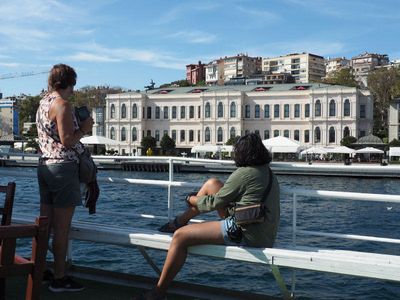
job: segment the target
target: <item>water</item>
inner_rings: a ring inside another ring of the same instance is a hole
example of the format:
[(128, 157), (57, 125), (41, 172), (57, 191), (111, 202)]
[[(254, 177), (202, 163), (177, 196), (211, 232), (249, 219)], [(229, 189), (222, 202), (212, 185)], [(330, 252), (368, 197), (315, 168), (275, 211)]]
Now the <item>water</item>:
[[(337, 200), (327, 201), (310, 199), (305, 201), (299, 201), (298, 214), (298, 224), (302, 229), (376, 236), (395, 238), (400, 239), (399, 221), (400, 205), (380, 203)], [(145, 213), (166, 216), (167, 209), (166, 188), (137, 186), (126, 184), (102, 184), (96, 215), (89, 216), (86, 209), (78, 208), (75, 219), (107, 224), (119, 224), (125, 226), (141, 226), (152, 229), (156, 228), (163, 224), (163, 220), (140, 220), (135, 217), (117, 217), (106, 213), (113, 212), (121, 212), (131, 214)], [(186, 265), (178, 275), (177, 280), (233, 289), (237, 289), (279, 296), (280, 292), (274, 279), (266, 266), (189, 255)], [(400, 299), (400, 283), (331, 274), (297, 270), (296, 293), (298, 299)], [(91, 267), (156, 277), (155, 273), (144, 261), (137, 249), (74, 241), (73, 259), (74, 263)], [(389, 194), (400, 194), (399, 179), (369, 179), (305, 176), (283, 176), (278, 176), (281, 187), (292, 188), (303, 188)], [(400, 245), (310, 237), (298, 237), (298, 244), (314, 246), (330, 247), (400, 255)], [(17, 186), (15, 212), (32, 213), (32, 207), (23, 204), (38, 204), (39, 200), (35, 169), (19, 169), (33, 176), (16, 178)], [(291, 242), (291, 199), (286, 195), (282, 195), (281, 203), (282, 207), (281, 224), (276, 244), (281, 247)], [(109, 171), (101, 171), (99, 175), (123, 178), (135, 178), (168, 180), (168, 173), (152, 173)], [(174, 180), (202, 182), (211, 176), (216, 176), (224, 180), (229, 174), (207, 174), (181, 173), (175, 175)], [(182, 210), (185, 204), (181, 200), (191, 189), (179, 189), (174, 192), (176, 211)], [(161, 268), (166, 252), (150, 250), (150, 254)], [(282, 267), (281, 271), (288, 284), (291, 277), (291, 270)], [(215, 219), (215, 213), (210, 213), (201, 217), (205, 219)], [(4, 177), (0, 179), (0, 185), (15, 179)]]

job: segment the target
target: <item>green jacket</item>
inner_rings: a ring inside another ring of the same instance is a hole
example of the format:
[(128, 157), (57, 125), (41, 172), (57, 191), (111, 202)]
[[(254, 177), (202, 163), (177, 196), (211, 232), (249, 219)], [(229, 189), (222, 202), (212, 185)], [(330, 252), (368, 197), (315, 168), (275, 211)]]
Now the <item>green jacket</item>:
[[(219, 192), (214, 195), (201, 196), (198, 200), (197, 205), (200, 212), (206, 212), (215, 210), (226, 207), (228, 215), (232, 215), (234, 209), (229, 209), (235, 202), (239, 205), (247, 205), (260, 203), (263, 199), (262, 198), (269, 181), (269, 176), (268, 165), (260, 165), (262, 166), (240, 167), (230, 175), (226, 182)], [(279, 185), (275, 175), (273, 175), (273, 180), (271, 190), (265, 202), (266, 206), (266, 218), (265, 222), (245, 225), (241, 226), (244, 234), (244, 241), (247, 245), (255, 247), (272, 247), (276, 237), (280, 216), (280, 200)]]

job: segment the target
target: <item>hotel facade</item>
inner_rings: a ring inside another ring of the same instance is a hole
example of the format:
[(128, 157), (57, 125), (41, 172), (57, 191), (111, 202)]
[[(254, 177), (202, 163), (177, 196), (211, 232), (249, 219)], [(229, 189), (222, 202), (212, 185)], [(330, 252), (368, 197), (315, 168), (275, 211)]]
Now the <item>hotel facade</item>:
[(215, 144), (225, 144), (229, 138), (252, 132), (258, 133), (263, 140), (276, 136), (284, 136), (297, 141), (306, 146), (339, 146), (342, 138), (349, 135), (358, 138), (371, 132), (373, 121), (373, 99), (368, 91), (350, 87), (321, 84), (281, 84), (279, 85), (258, 85), (170, 88), (156, 89), (145, 92), (133, 92), (107, 95), (104, 116), (104, 131), (106, 136), (117, 141), (119, 145), (111, 147), (121, 154), (141, 153), (140, 142), (144, 136), (152, 136), (156, 138), (158, 147), (163, 134), (167, 134), (175, 140), (177, 150), (188, 152), (194, 145)]

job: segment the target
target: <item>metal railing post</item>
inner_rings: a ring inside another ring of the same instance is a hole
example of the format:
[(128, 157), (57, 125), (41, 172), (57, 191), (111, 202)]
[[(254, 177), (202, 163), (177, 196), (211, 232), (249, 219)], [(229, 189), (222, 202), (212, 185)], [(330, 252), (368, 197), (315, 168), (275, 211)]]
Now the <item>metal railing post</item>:
[(174, 179), (173, 172), (174, 172), (173, 167), (173, 159), (171, 158), (169, 158), (169, 176), (168, 195), (168, 218), (170, 221), (173, 217), (173, 201), (172, 188), (171, 183), (172, 183)]
[(296, 241), (297, 223), (297, 196), (295, 192), (293, 195), (293, 208), (292, 225), (292, 241), (294, 247), (296, 245)]

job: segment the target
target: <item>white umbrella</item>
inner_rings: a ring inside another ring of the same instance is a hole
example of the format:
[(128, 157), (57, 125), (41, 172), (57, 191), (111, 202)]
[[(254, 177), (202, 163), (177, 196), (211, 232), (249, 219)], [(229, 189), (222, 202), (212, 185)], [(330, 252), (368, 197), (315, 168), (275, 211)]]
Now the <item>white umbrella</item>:
[(328, 152), (326, 153), (331, 153), (348, 154), (352, 154), (356, 151), (353, 149), (349, 148), (345, 146), (337, 146), (339, 147), (331, 148), (326, 148), (324, 149)]
[(264, 145), (270, 152), (275, 153), (295, 153), (299, 151), (301, 147), (300, 143), (298, 142), (285, 137), (279, 136), (265, 140), (262, 141)]
[(99, 144), (106, 145), (118, 145), (118, 142), (112, 139), (107, 138), (102, 136), (93, 135), (93, 136), (84, 137), (79, 140), (84, 144), (88, 144), (99, 145)]
[(327, 151), (323, 148), (316, 147), (313, 147), (306, 149), (301, 152), (300, 151), (300, 155), (313, 154), (327, 154)]
[(355, 151), (355, 153), (370, 153), (383, 154), (384, 152), (385, 151), (372, 147), (366, 147)]

